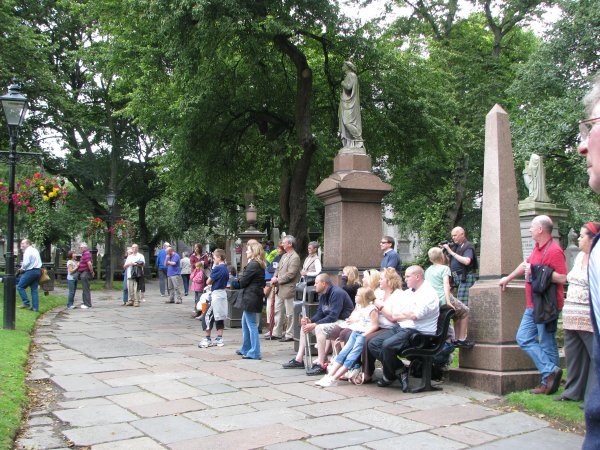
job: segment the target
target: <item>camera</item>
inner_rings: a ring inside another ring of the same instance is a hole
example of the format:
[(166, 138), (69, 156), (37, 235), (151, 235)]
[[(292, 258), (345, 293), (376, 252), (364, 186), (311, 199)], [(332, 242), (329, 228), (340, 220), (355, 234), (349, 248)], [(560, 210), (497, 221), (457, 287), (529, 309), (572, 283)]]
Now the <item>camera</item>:
[(442, 240), (441, 242), (440, 240), (439, 246), (442, 247), (443, 253), (447, 255), (448, 253), (448, 251), (442, 246), (446, 245), (449, 245), (450, 249), (451, 248), (454, 252), (456, 248), (456, 244), (454, 242), (447, 240)]

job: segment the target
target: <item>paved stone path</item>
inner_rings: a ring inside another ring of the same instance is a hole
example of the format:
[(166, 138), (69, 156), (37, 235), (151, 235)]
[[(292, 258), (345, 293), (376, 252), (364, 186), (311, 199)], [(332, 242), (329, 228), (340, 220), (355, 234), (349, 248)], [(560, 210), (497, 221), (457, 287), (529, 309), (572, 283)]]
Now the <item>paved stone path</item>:
[(446, 382), (442, 392), (404, 395), (397, 386), (383, 389), (373, 384), (360, 386), (344, 383), (337, 387), (322, 389), (314, 385), (315, 377), (306, 377), (303, 370), (283, 370), (280, 365), (293, 356), (291, 343), (261, 342), (263, 361), (242, 360), (235, 352), (241, 342), (241, 329), (226, 329), (224, 347), (197, 348), (201, 333), (200, 323), (190, 317), (193, 299), (186, 296), (183, 305), (164, 304), (155, 284), (148, 284), (147, 300), (140, 308), (122, 307), (116, 294), (93, 293), (94, 307), (88, 310), (54, 311), (41, 318), (36, 334), (31, 376), (41, 392), (48, 391), (50, 400), (33, 408), (25, 431), (17, 442), (17, 448), (58, 448), (91, 446), (94, 450), (231, 448), (236, 449), (309, 449), (313, 448), (382, 449), (515, 449), (531, 447), (549, 449), (581, 448), (582, 437), (550, 428), (548, 422), (522, 413), (497, 410), (482, 403), (496, 397)]

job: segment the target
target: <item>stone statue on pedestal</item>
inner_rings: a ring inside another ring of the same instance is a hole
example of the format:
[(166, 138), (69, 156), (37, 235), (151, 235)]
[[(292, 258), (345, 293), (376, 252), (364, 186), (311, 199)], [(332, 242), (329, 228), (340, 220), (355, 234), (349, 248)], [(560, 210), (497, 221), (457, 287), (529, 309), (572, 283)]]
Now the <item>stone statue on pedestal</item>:
[(339, 132), (343, 143), (343, 147), (340, 153), (355, 153), (366, 154), (362, 137), (362, 129), (360, 105), (359, 87), (358, 78), (356, 74), (356, 68), (352, 62), (346, 61), (343, 66), (345, 77), (341, 84), (342, 89), (339, 106)]
[(537, 202), (550, 203), (550, 199), (546, 191), (545, 172), (542, 157), (536, 154), (532, 154), (528, 163), (526, 163), (523, 173), (524, 180), (529, 192), (528, 200), (536, 201)]

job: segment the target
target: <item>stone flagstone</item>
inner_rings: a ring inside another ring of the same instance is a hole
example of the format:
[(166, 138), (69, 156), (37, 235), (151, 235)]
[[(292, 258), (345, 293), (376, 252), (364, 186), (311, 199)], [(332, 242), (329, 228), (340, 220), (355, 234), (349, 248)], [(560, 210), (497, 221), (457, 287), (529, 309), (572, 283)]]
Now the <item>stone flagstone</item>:
[[(388, 448), (416, 450), (420, 448), (437, 449), (469, 448), (475, 446), (515, 450), (535, 442), (550, 450), (581, 447), (582, 437), (551, 429), (547, 422), (521, 413), (509, 413), (486, 407), (482, 402), (496, 397), (456, 384), (444, 382), (444, 391), (418, 394), (402, 393), (397, 385), (382, 390), (374, 383), (360, 386), (344, 383), (326, 390), (315, 386), (316, 377), (308, 377), (303, 370), (283, 370), (280, 365), (294, 355), (292, 343), (261, 342), (262, 361), (245, 361), (233, 352), (241, 342), (241, 329), (226, 329), (226, 347), (202, 350), (195, 347), (202, 333), (186, 308), (170, 308), (161, 301), (155, 284), (148, 282), (145, 301), (140, 309), (122, 308), (115, 294), (102, 298), (103, 292), (94, 292), (94, 309), (49, 312), (37, 329), (39, 345), (33, 349), (33, 370), (49, 372), (55, 398), (31, 410), (22, 434), (13, 447), (20, 450), (93, 446), (91, 450), (149, 449), (237, 449), (300, 450), (318, 448), (342, 448), (349, 450)], [(122, 339), (115, 330), (123, 329)]]

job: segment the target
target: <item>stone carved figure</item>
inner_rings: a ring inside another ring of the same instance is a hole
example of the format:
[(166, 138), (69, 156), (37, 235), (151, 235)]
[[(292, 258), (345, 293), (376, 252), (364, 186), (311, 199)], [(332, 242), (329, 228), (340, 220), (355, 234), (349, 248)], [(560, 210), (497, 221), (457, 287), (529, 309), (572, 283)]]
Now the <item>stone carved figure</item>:
[(342, 152), (356, 152), (365, 153), (362, 136), (362, 128), (360, 106), (359, 87), (358, 78), (356, 74), (356, 68), (353, 63), (348, 61), (343, 64), (343, 69), (345, 76), (341, 84), (342, 89), (339, 106), (339, 131), (343, 145)]
[(523, 173), (524, 180), (529, 192), (528, 198), (534, 201), (549, 203), (550, 199), (546, 191), (545, 172), (542, 157), (536, 154), (532, 154), (528, 163), (526, 163)]

